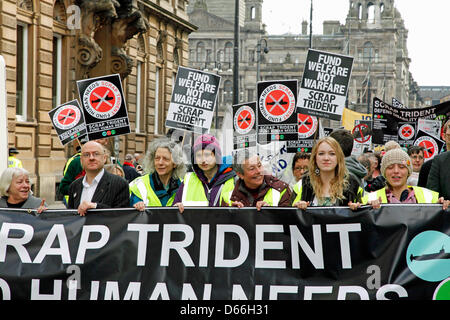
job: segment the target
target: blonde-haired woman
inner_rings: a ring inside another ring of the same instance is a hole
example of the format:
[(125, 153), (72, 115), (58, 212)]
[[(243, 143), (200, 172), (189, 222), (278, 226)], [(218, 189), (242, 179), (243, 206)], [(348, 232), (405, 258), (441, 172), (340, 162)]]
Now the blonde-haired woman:
[(345, 158), (342, 150), (338, 142), (333, 137), (326, 137), (319, 140), (313, 148), (308, 167), (308, 173), (293, 188), (293, 200), (292, 205), (301, 209), (305, 209), (309, 206), (345, 206), (349, 205), (353, 210), (357, 208), (361, 199), (363, 190), (359, 186), (359, 182), (349, 174), (345, 165)]

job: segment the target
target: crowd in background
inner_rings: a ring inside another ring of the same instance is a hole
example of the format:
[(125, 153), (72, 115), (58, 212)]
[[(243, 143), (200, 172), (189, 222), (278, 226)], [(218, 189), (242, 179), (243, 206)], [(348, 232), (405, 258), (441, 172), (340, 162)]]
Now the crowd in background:
[[(312, 206), (330, 207), (337, 206), (348, 206), (354, 211), (366, 204), (378, 209), (383, 203), (440, 203), (445, 211), (450, 203), (450, 150), (450, 124), (448, 120), (443, 127), (446, 150), (430, 160), (425, 161), (424, 150), (421, 146), (411, 146), (407, 150), (394, 141), (389, 141), (378, 151), (366, 150), (358, 156), (352, 155), (354, 139), (351, 133), (344, 129), (336, 129), (328, 136), (316, 141), (310, 153), (297, 153), (293, 158), (290, 170), (295, 181), (288, 183), (268, 173), (256, 151), (251, 148), (240, 150), (234, 153), (231, 159), (222, 155), (222, 150), (217, 138), (209, 134), (200, 135), (193, 143), (190, 158), (186, 162), (180, 143), (167, 137), (157, 138), (150, 143), (144, 159), (140, 159), (128, 153), (122, 162), (112, 158), (106, 147), (107, 139), (89, 141), (79, 146), (76, 153), (67, 161), (58, 191), (64, 196), (64, 203), (68, 209), (76, 209), (82, 217), (91, 209), (102, 208), (121, 208), (132, 207), (143, 212), (146, 207), (159, 207), (176, 206), (181, 213), (188, 207), (254, 207), (258, 210), (265, 206), (280, 207), (296, 207), (304, 210)], [(39, 214), (48, 208), (45, 200), (34, 197), (31, 191), (30, 175), (15, 156), (19, 152), (14, 148), (9, 149), (8, 167), (0, 176), (0, 207), (36, 209)]]

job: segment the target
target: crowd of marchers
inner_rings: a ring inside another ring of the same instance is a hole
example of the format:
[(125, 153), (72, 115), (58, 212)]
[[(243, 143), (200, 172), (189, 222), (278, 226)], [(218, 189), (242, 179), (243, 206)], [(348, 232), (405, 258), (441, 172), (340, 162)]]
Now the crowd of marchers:
[[(186, 161), (181, 145), (168, 137), (153, 139), (141, 164), (128, 154), (122, 164), (112, 163), (104, 139), (89, 141), (79, 146), (78, 152), (67, 161), (59, 188), (68, 209), (75, 209), (82, 217), (95, 208), (134, 208), (142, 212), (148, 207), (163, 207), (174, 206), (182, 214), (187, 207), (254, 207), (259, 211), (263, 207), (294, 207), (305, 210), (309, 207), (328, 207), (345, 206), (357, 211), (363, 204), (377, 208), (386, 203), (405, 204), (427, 203), (442, 204), (443, 210), (448, 210), (450, 201), (450, 119), (443, 127), (446, 151), (425, 162), (423, 147), (412, 146), (406, 150), (394, 141), (390, 141), (377, 151), (366, 150), (357, 157), (352, 155), (354, 136), (346, 129), (336, 129), (328, 136), (316, 141), (310, 153), (298, 153), (293, 157), (291, 169), (295, 180), (289, 183), (267, 173), (256, 150), (249, 148), (236, 151), (231, 157), (224, 156), (219, 142), (213, 135), (205, 134), (198, 136), (191, 146), (190, 159)], [(0, 176), (0, 207), (34, 209), (40, 214), (47, 209), (46, 201), (32, 195), (29, 172), (11, 158), (11, 164)], [(15, 148), (9, 155), (14, 157)]]

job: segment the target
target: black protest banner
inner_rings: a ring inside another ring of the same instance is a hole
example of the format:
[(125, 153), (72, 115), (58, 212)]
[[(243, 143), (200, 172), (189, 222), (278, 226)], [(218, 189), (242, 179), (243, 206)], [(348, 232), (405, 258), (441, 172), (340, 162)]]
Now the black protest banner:
[(79, 101), (75, 99), (58, 106), (53, 109), (48, 113), (54, 127), (62, 144), (65, 145), (71, 141), (85, 137), (87, 133), (86, 129), (86, 125), (84, 115), (78, 102)]
[(414, 145), (418, 146), (422, 146), (424, 149), (424, 155), (425, 161), (432, 159), (437, 155), (438, 155), (445, 143), (445, 142), (419, 129), (414, 142)]
[(94, 210), (85, 217), (76, 216), (73, 211), (60, 210), (48, 211), (38, 216), (28, 215), (26, 210), (4, 209), (0, 210), (0, 295), (3, 299), (22, 300), (52, 299), (57, 300), (143, 300), (170, 299), (233, 300), (242, 299), (261, 300), (362, 299), (366, 300), (401, 299), (445, 299), (450, 297), (448, 259), (450, 252), (450, 213), (442, 211), (441, 205), (386, 205), (377, 210), (366, 208), (353, 212), (346, 208), (312, 208), (302, 211), (291, 208), (264, 208), (258, 213), (255, 208), (186, 208), (182, 215), (175, 208), (149, 208), (143, 213), (128, 209)]
[(417, 123), (419, 119), (438, 120), (443, 124), (446, 120), (450, 118), (450, 101), (439, 104), (431, 107), (411, 109), (407, 108), (397, 108), (390, 105), (376, 97), (373, 100), (373, 138), (372, 142), (375, 144), (384, 144), (388, 141), (392, 140), (397, 141), (398, 137), (398, 122), (412, 122)]
[(259, 144), (267, 144), (274, 141), (289, 141), (298, 139), (298, 130), (296, 108), (298, 80), (280, 80), (278, 81), (266, 81), (257, 83), (257, 91), (258, 95), (257, 106), (257, 138)]
[(405, 108), (404, 104), (399, 100), (395, 98), (392, 98), (392, 105), (397, 108)]
[(201, 71), (179, 66), (174, 87), (165, 124), (167, 128), (172, 128), (201, 133), (208, 132), (210, 129), (216, 105), (216, 101), (221, 77), (216, 74)]
[(300, 88), (297, 106), (299, 113), (340, 121), (344, 111), (349, 81), (351, 76), (353, 61), (353, 57), (343, 55), (339, 55), (327, 52), (309, 49), (305, 66), (303, 77)]
[(84, 113), (87, 129), (88, 140), (92, 140), (127, 134), (131, 132), (125, 98), (123, 92), (121, 79), (119, 74), (115, 74), (93, 78), (85, 79), (77, 81), (77, 86)]
[(235, 105), (233, 105), (233, 150), (243, 149), (256, 146), (256, 102), (251, 102)]

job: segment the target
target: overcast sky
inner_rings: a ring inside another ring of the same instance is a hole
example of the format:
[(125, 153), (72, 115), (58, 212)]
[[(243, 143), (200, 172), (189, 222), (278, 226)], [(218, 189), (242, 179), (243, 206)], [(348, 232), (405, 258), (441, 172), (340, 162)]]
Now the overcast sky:
[[(450, 86), (450, 43), (448, 39), (450, 28), (450, 0), (429, 0), (425, 2), (417, 0), (395, 0), (395, 4), (405, 22), (405, 26), (409, 31), (408, 44), (409, 56), (412, 60), (410, 68), (414, 78), (420, 86), (433, 85), (441, 85)], [(263, 22), (267, 25), (266, 29), (269, 34), (301, 33), (301, 22), (305, 20), (309, 21), (310, 11), (310, 0), (263, 0)], [(338, 20), (344, 25), (349, 7), (350, 0), (313, 0), (313, 34), (322, 34), (322, 21), (327, 20)]]

